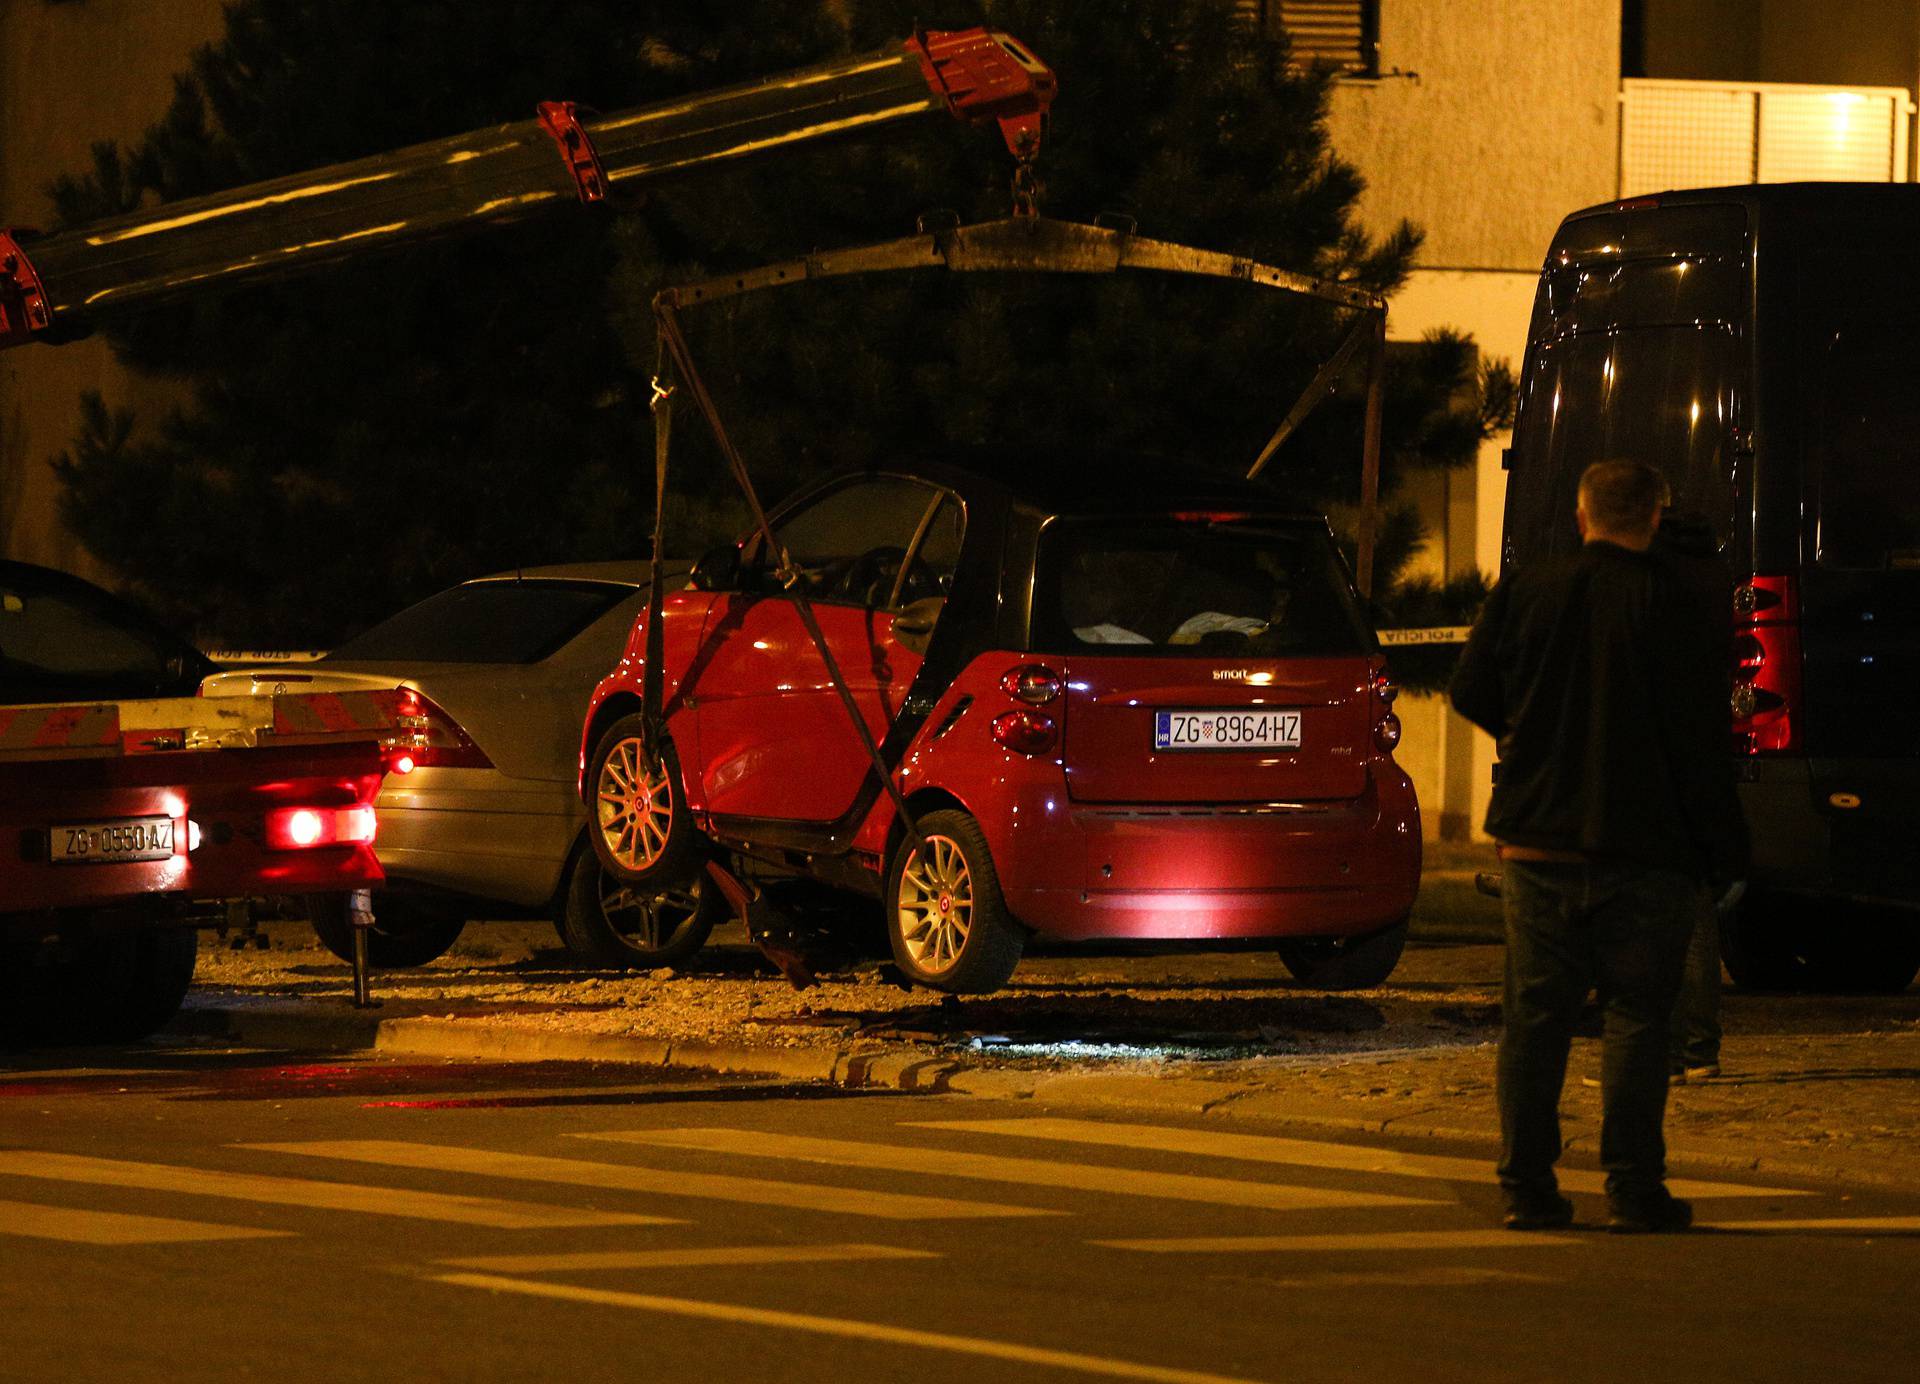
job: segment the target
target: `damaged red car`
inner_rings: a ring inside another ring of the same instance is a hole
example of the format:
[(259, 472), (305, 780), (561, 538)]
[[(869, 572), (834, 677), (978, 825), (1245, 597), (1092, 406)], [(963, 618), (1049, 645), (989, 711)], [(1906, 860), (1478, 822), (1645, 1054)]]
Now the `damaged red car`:
[[(1414, 788), (1392, 756), (1400, 732), (1385, 661), (1324, 517), (1298, 514), (1269, 486), (1168, 467), (1103, 461), (1067, 477), (1048, 458), (997, 458), (989, 465), (918, 464), (838, 476), (807, 489), (771, 514), (771, 531), (709, 553), (662, 606), (662, 734), (649, 738), (641, 704), (647, 617), (637, 620), (621, 662), (594, 692), (583, 734), (581, 786), (595, 852), (616, 877), (658, 890), (689, 923), (723, 909), (705, 861), (757, 876), (800, 875), (880, 899), (896, 963), (914, 981), (949, 992), (988, 992), (1007, 982), (1031, 937), (1273, 945), (1294, 975), (1324, 986), (1377, 985), (1397, 963), (1418, 881), (1422, 841)], [(804, 593), (878, 755), (864, 743), (803, 619)], [(878, 771), (884, 766), (913, 819), (911, 831)]]

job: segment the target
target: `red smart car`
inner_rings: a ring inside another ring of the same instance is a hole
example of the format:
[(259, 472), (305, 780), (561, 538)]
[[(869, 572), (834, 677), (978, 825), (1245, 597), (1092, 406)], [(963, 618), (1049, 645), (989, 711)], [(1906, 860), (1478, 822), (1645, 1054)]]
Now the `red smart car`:
[(1323, 517), (1294, 515), (1269, 487), (1172, 468), (1102, 462), (1069, 483), (1048, 466), (1000, 459), (988, 466), (913, 465), (839, 476), (802, 491), (771, 519), (874, 740), (916, 819), (923, 847), (905, 829), (759, 536), (708, 554), (663, 608), (665, 746), (649, 763), (640, 713), (645, 614), (591, 702), (582, 740), (582, 785), (594, 849), (616, 877), (672, 893), (689, 930), (703, 931), (721, 904), (699, 875), (704, 857), (723, 852), (756, 874), (797, 874), (880, 898), (897, 964), (916, 981), (950, 992), (989, 992), (1010, 978), (1030, 934), (1062, 939), (1270, 940), (1294, 975), (1325, 986), (1378, 984), (1397, 963), (1419, 877), (1421, 838), (1414, 789), (1391, 755), (1400, 733), (1384, 659)]

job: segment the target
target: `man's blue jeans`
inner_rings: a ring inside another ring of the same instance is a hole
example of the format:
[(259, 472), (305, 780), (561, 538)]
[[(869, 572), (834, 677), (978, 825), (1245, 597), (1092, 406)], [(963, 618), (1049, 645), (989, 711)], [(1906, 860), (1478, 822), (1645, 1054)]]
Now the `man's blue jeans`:
[(1558, 1109), (1574, 1025), (1589, 992), (1598, 991), (1604, 1014), (1601, 1155), (1610, 1195), (1641, 1195), (1664, 1183), (1665, 1170), (1663, 1123), (1669, 1068), (1669, 1024), (1703, 887), (1684, 873), (1625, 864), (1508, 861), (1504, 865), (1503, 893), (1507, 948), (1497, 1085), (1504, 1148), (1498, 1176), (1509, 1193), (1555, 1191), (1554, 1168), (1562, 1149)]

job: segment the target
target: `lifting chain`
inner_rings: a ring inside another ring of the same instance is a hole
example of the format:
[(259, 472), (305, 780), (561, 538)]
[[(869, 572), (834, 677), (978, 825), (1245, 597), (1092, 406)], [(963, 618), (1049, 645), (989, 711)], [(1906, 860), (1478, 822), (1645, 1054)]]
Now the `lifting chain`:
[(1031, 157), (1023, 157), (1016, 164), (1012, 179), (1012, 216), (1016, 218), (1033, 218), (1038, 216), (1039, 185), (1033, 171), (1033, 161)]

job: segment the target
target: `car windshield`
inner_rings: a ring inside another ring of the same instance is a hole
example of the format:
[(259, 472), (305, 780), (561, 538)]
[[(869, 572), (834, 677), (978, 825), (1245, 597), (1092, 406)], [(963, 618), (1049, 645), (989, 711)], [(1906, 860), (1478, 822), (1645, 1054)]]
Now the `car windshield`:
[(633, 593), (633, 588), (596, 582), (536, 581), (489, 581), (467, 583), (440, 593), (405, 610), (330, 651), (328, 659), (364, 661), (395, 660), (419, 662), (527, 664), (540, 661), (558, 650), (611, 608)]
[(1319, 526), (1226, 515), (1145, 519), (1057, 521), (1042, 536), (1034, 599), (1034, 635), (1040, 651), (1228, 657), (1345, 655), (1370, 651), (1374, 642), (1330, 537)]

